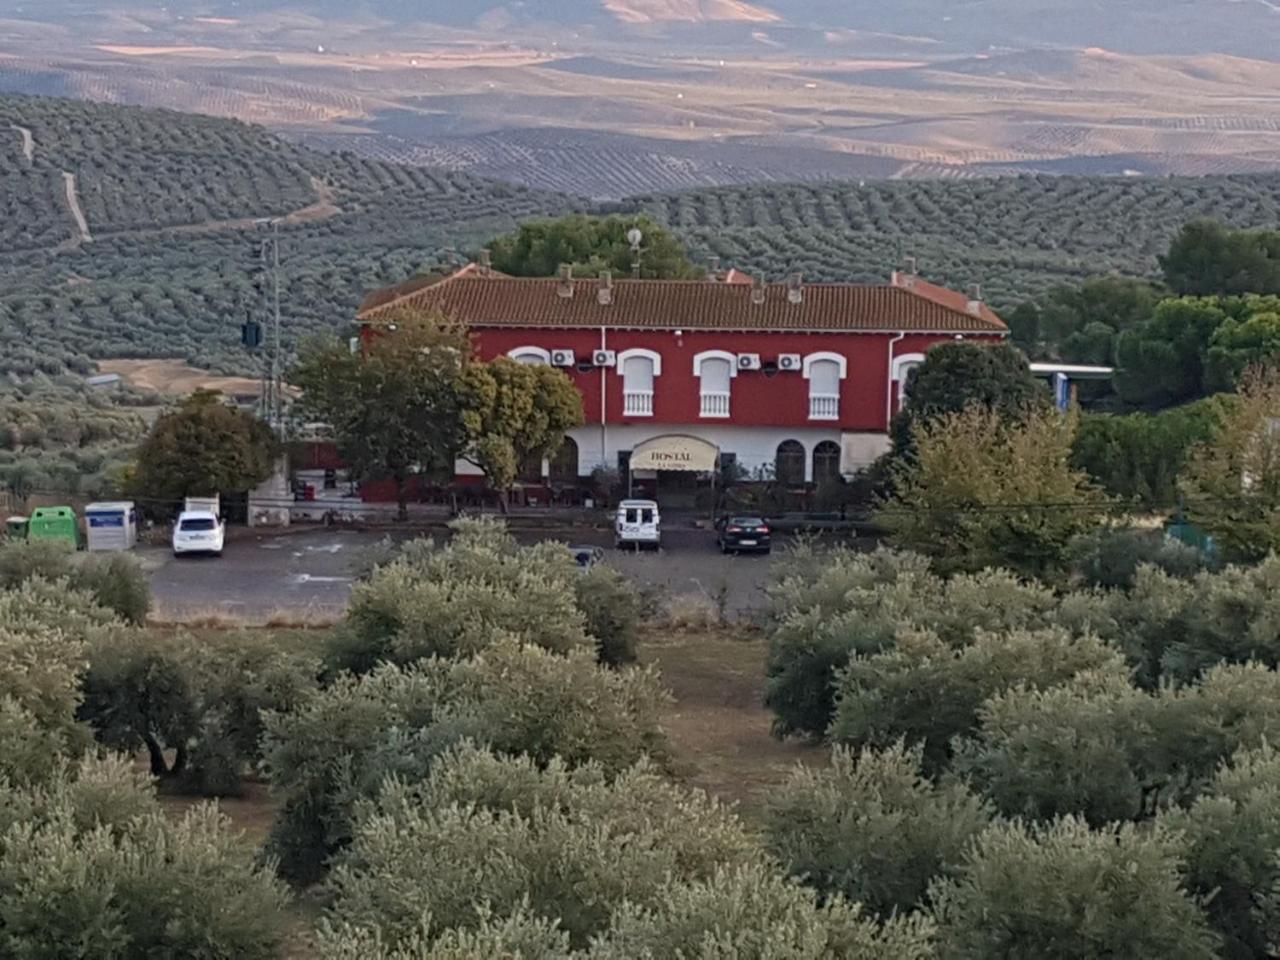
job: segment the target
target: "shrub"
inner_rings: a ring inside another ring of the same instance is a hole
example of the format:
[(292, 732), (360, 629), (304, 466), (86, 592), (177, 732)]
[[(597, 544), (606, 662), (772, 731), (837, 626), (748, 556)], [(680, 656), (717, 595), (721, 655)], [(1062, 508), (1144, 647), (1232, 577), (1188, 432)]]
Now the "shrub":
[(151, 608), (150, 588), (144, 570), (135, 558), (122, 554), (87, 556), (83, 562), (77, 565), (70, 577), (72, 587), (90, 594), (99, 605), (113, 612), (127, 623), (138, 625), (144, 623)]
[(582, 954), (572, 954), (567, 937), (555, 922), (531, 916), (523, 908), (506, 917), (494, 918), (481, 907), (475, 928), (447, 929), (433, 939), (424, 931), (432, 929), (429, 921), (423, 924), (424, 930), (389, 944), (378, 928), (322, 925), (319, 947), (321, 960), (492, 960), (499, 957), (523, 960), (568, 960)]
[(597, 565), (579, 575), (576, 584), (576, 603), (586, 620), (587, 632), (598, 642), (598, 655), (601, 662), (611, 666), (621, 666), (635, 661), (639, 626), (642, 618), (642, 602), (640, 593), (632, 583), (612, 568)]
[(505, 638), (470, 660), (431, 659), (404, 667), (387, 664), (360, 678), (348, 675), (291, 710), (266, 713), (265, 763), (285, 802), (272, 842), (289, 876), (302, 879), (319, 877), (328, 856), (349, 842), (356, 803), (375, 794), (390, 774), (412, 783), (423, 779), (442, 750), (466, 738), (504, 753), (527, 754), (544, 764), (557, 754), (573, 765), (595, 760), (610, 772), (624, 769), (645, 755), (664, 755), (665, 745), (657, 717), (665, 698), (655, 673), (648, 670), (611, 671), (601, 667), (586, 647), (563, 656)]
[(228, 821), (210, 807), (195, 809), (176, 822), (157, 808), (152, 794), (124, 764), (85, 763), (73, 780), (34, 794), (9, 796), (3, 808), (23, 811), (24, 819), (11, 819), (0, 838), (0, 899), (4, 904), (4, 923), (0, 925), (0, 956), (57, 957), (83, 954), (87, 944), (92, 956), (176, 956), (196, 958), (275, 958), (282, 944), (281, 916), (286, 896), (267, 866), (255, 864), (253, 851), (230, 832)]
[(1132, 762), (1138, 756), (1137, 729), (1148, 698), (1130, 685), (1122, 668), (1081, 674), (1060, 686), (1037, 690), (1022, 684), (992, 696), (979, 711), (980, 729), (975, 739), (958, 745), (955, 766), (1005, 815), (1047, 819), (1062, 814), (1078, 814), (1092, 824), (1133, 818), (1142, 810), (1142, 784)]
[(14, 589), (32, 577), (52, 581), (68, 576), (75, 554), (72, 546), (62, 541), (34, 540), (9, 540), (0, 542), (0, 589)]
[(329, 881), (335, 919), (350, 926), (377, 925), (391, 943), (422, 933), (432, 939), (446, 929), (474, 927), (480, 919), (475, 904), (483, 902), (500, 917), (526, 908), (536, 917), (556, 921), (578, 947), (605, 929), (613, 912), (624, 900), (648, 904), (667, 882), (710, 877), (718, 866), (759, 860), (761, 851), (735, 817), (713, 800), (670, 784), (646, 763), (611, 778), (603, 767), (590, 763), (575, 770), (555, 759), (542, 771), (528, 758), (501, 759), (469, 748), (445, 756), (427, 779), (414, 787), (391, 783), (362, 819), (349, 849), (339, 857)]
[(1142, 830), (1130, 825), (1113, 825), (1093, 832), (1082, 820), (1069, 817), (1046, 825), (1027, 825), (1017, 821), (995, 825), (977, 839), (957, 877), (936, 881), (930, 892), (938, 925), (939, 955), (944, 960), (986, 960), (994, 956), (1026, 960), (1077, 960), (1084, 957), (1113, 956), (1136, 960), (1212, 960), (1218, 945), (1197, 905), (1181, 887), (1182, 848), (1177, 838), (1160, 827)]
[(920, 747), (927, 769), (938, 770), (946, 767), (954, 738), (970, 734), (978, 724), (979, 709), (988, 698), (1016, 686), (1044, 690), (1068, 681), (1083, 671), (1103, 668), (1124, 672), (1121, 655), (1093, 637), (1076, 637), (1060, 627), (1036, 631), (1024, 630), (997, 634), (981, 633), (962, 646), (948, 647), (932, 632), (901, 633), (892, 647), (873, 654), (855, 656), (838, 676), (837, 707), (829, 733), (831, 740), (857, 747), (887, 747), (902, 738)]
[(814, 770), (800, 766), (766, 807), (766, 844), (791, 874), (816, 889), (823, 898), (837, 893), (882, 915), (907, 912), (919, 905), (931, 879), (957, 865), (969, 840), (986, 826), (991, 816), (987, 804), (957, 782), (938, 787), (920, 774), (921, 752), (897, 744), (880, 753), (864, 749), (860, 754), (837, 746), (829, 768)]
[(1280, 848), (1280, 756), (1268, 745), (1256, 750), (1237, 753), (1214, 776), (1205, 793), (1187, 809), (1175, 809), (1163, 818), (1170, 830), (1182, 834), (1187, 845), (1187, 887), (1202, 898), (1211, 921), (1223, 938), (1223, 957), (1240, 960), (1267, 955), (1273, 941), (1261, 922), (1260, 910), (1280, 877), (1276, 853)]
[(455, 537), (443, 547), (425, 539), (405, 545), (396, 559), (377, 568), (368, 580), (355, 586), (344, 639), (334, 666), (364, 672), (383, 660), (402, 664), (430, 656), (465, 657), (486, 648), (495, 636), (506, 634), (559, 653), (593, 645), (583, 612), (578, 607), (578, 568), (564, 547), (550, 543), (521, 548), (499, 523), (467, 521), (454, 524)]
[(1085, 584), (1096, 587), (1128, 589), (1133, 586), (1139, 568), (1144, 565), (1152, 566), (1172, 576), (1187, 579), (1213, 566), (1213, 561), (1204, 553), (1169, 537), (1161, 531), (1101, 527), (1073, 540), (1069, 549), (1072, 569)]

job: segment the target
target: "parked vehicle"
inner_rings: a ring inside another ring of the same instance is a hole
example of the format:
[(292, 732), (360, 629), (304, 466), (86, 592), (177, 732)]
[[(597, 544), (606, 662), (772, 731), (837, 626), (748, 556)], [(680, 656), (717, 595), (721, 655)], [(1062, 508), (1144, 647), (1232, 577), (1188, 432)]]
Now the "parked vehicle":
[(738, 553), (746, 551), (769, 553), (771, 549), (771, 528), (765, 520), (759, 517), (741, 516), (725, 516), (717, 522), (717, 543), (723, 553)]
[(604, 558), (604, 551), (599, 547), (588, 545), (581, 545), (575, 546), (571, 545), (568, 548), (580, 569), (585, 571), (603, 562)]
[(173, 553), (175, 557), (191, 554), (203, 554), (221, 557), (225, 541), (225, 525), (218, 515), (208, 511), (183, 511), (174, 526), (172, 541)]
[(220, 496), (215, 495), (208, 497), (186, 497), (184, 503), (183, 512), (198, 513), (210, 513), (221, 519), (221, 509)]
[(615, 547), (631, 546), (638, 550), (645, 546), (661, 547), (660, 515), (658, 504), (651, 500), (623, 500), (618, 506), (615, 524)]
[(29, 540), (61, 541), (67, 543), (74, 549), (78, 549), (80, 545), (80, 531), (77, 516), (70, 506), (39, 507), (32, 512), (27, 527), (27, 536)]

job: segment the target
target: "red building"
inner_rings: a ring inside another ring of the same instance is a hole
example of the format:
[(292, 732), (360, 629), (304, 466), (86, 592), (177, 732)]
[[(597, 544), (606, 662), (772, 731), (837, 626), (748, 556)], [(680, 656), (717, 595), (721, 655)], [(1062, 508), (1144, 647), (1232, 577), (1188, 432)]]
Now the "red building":
[(570, 481), (604, 464), (648, 481), (669, 465), (684, 473), (706, 467), (707, 460), (734, 461), (750, 475), (773, 475), (794, 486), (860, 470), (888, 449), (888, 423), (900, 405), (906, 375), (932, 345), (951, 339), (995, 340), (1007, 336), (1007, 326), (982, 301), (898, 272), (884, 285), (804, 284), (798, 276), (785, 283), (766, 284), (736, 272), (690, 281), (572, 278), (513, 278), (475, 263), (442, 280), (419, 281), (369, 295), (358, 316), (366, 337), (390, 328), (405, 311), (439, 312), (468, 326), (482, 360), (504, 355), (521, 362), (551, 364), (563, 369), (582, 393), (586, 424), (573, 431), (562, 456), (544, 467), (554, 480)]

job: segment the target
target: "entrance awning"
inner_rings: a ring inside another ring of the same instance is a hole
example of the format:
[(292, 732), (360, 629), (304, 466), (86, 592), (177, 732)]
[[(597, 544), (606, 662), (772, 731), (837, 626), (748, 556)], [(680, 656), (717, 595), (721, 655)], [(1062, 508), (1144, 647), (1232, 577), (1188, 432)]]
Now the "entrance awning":
[(720, 450), (714, 445), (698, 438), (685, 435), (670, 435), (651, 439), (640, 444), (632, 451), (629, 463), (631, 471), (678, 471), (708, 473), (716, 470)]

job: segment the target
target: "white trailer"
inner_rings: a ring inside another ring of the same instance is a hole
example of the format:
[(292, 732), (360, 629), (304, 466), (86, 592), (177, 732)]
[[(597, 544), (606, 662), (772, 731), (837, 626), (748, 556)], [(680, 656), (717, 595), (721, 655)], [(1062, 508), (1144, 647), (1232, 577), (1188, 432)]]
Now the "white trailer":
[(220, 503), (220, 496), (216, 495), (209, 497), (186, 497), (183, 512), (210, 513), (217, 517), (221, 518)]
[(132, 549), (137, 543), (137, 515), (135, 504), (130, 502), (108, 502), (91, 504), (86, 507), (84, 513), (87, 550), (96, 552), (125, 551)]

